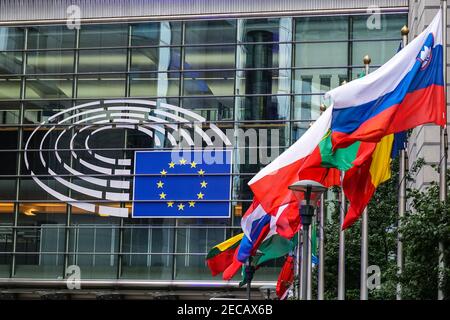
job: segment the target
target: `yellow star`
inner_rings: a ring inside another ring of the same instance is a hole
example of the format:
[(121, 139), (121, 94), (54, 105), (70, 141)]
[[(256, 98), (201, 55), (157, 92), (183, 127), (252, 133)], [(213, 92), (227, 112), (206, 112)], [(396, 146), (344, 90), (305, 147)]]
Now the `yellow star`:
[(198, 174), (201, 176), (203, 176), (205, 173), (206, 172), (202, 169), (198, 171)]
[(194, 201), (190, 201), (189, 203), (189, 207), (195, 207), (195, 202)]
[(178, 210), (184, 210), (185, 205), (181, 203), (178, 205)]
[(185, 165), (187, 161), (183, 158), (179, 160), (179, 162), (181, 165)]
[(162, 181), (158, 181), (157, 184), (157, 188), (163, 188), (164, 183)]
[(193, 161), (192, 163), (191, 161), (191, 168), (196, 168), (197, 163)]
[(169, 207), (173, 207), (174, 202), (170, 201), (168, 202), (167, 203), (168, 208)]
[(160, 195), (159, 193), (160, 199), (165, 199), (166, 197), (166, 195), (163, 191)]
[(162, 176), (166, 176), (167, 172), (168, 171), (165, 171), (164, 169), (160, 172)]
[(171, 162), (167, 165), (169, 165), (169, 168), (174, 168), (175, 164), (174, 162)]
[(208, 183), (207, 182), (203, 180), (200, 184), (201, 184), (201, 188), (206, 188)]
[(201, 191), (200, 193), (197, 194), (198, 199), (203, 199), (204, 195)]

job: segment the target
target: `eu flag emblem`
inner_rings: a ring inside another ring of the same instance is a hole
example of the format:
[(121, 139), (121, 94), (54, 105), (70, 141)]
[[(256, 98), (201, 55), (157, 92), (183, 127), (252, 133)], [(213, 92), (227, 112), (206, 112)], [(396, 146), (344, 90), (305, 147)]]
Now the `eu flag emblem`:
[(190, 218), (194, 217), (225, 218), (230, 216), (231, 176), (231, 150), (185, 151), (135, 151), (135, 171), (133, 200), (133, 218), (153, 218), (157, 217)]

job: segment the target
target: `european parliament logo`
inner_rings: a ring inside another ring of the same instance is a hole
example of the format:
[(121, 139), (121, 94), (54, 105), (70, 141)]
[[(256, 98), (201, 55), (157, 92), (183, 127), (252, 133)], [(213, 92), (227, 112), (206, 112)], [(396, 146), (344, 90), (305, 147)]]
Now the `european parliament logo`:
[(231, 176), (231, 150), (184, 151), (172, 151), (135, 151), (135, 167), (133, 213), (133, 218), (151, 218), (160, 217), (189, 218), (194, 217), (225, 218), (230, 216)]

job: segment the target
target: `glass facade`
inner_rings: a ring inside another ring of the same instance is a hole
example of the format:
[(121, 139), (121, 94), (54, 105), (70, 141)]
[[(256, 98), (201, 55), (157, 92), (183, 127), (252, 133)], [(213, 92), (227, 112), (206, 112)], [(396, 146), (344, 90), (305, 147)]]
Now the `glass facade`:
[[(145, 149), (169, 150), (172, 146), (157, 124), (150, 129), (151, 139), (132, 126), (118, 130), (101, 130), (113, 121), (113, 114), (102, 123), (95, 121), (95, 109), (98, 104), (129, 105), (124, 99), (141, 99), (154, 102), (157, 115), (176, 129), (187, 124), (177, 108), (164, 109), (165, 104), (190, 111), (224, 131), (229, 128), (277, 130), (279, 141), (268, 141), (275, 153), (280, 153), (302, 135), (318, 116), (323, 93), (358, 76), (363, 71), (362, 58), (367, 53), (372, 57), (373, 70), (395, 54), (399, 46), (401, 28), (407, 21), (406, 14), (383, 14), (380, 29), (368, 30), (365, 16), (292, 17), (249, 19), (178, 21), (120, 24), (85, 24), (78, 30), (68, 30), (65, 25), (14, 27), (0, 27), (0, 174), (0, 277), (62, 279), (67, 265), (79, 265), (84, 279), (207, 280), (212, 279), (205, 263), (205, 255), (211, 247), (240, 231), (240, 218), (251, 202), (251, 193), (247, 185), (248, 180), (267, 163), (257, 141), (238, 139), (232, 142), (235, 157), (248, 158), (253, 153), (258, 161), (235, 161), (233, 167), (230, 219), (140, 219), (113, 217), (80, 205), (90, 197), (85, 190), (104, 184), (110, 191), (115, 188), (116, 193), (101, 192), (92, 203), (105, 207), (131, 211), (132, 199), (118, 196), (132, 191), (133, 172), (127, 171), (124, 163), (114, 163), (119, 170), (98, 171), (98, 161), (123, 157), (133, 160), (134, 151)], [(255, 280), (276, 280), (282, 261), (274, 261), (256, 273)], [(64, 110), (67, 114), (62, 122), (54, 119)], [(76, 107), (86, 105), (81, 115)], [(60, 196), (56, 197), (48, 190), (56, 190)], [(85, 144), (75, 137), (84, 135)], [(78, 203), (60, 200), (77, 199)], [(91, 151), (101, 156), (93, 158)], [(58, 142), (60, 152), (55, 152)]]

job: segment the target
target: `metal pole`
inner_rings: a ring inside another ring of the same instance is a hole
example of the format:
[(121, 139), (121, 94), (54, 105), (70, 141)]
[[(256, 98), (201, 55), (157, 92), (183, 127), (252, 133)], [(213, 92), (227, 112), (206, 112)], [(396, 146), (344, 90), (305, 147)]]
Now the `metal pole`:
[[(309, 259), (307, 257), (309, 250), (309, 226), (303, 225), (303, 243), (302, 250), (303, 248), (302, 255), (302, 271), (301, 269), (302, 275), (301, 296), (301, 300), (307, 300), (308, 288), (307, 281), (308, 283), (307, 277), (308, 279), (308, 263)], [(310, 210), (309, 205), (307, 205), (307, 210)]]
[[(448, 145), (447, 136), (447, 129), (446, 126), (440, 129), (440, 170), (439, 185), (440, 189), (439, 196), (441, 202), (445, 203), (447, 195), (447, 183), (446, 179), (447, 159), (447, 149)], [(443, 55), (443, 77), (445, 85), (444, 84), (445, 101), (447, 101), (447, 74), (446, 70), (447, 64), (447, 51), (446, 47), (447, 25), (447, 0), (442, 0), (442, 19), (443, 33), (442, 37)], [(438, 299), (442, 301), (445, 297), (443, 286), (445, 281), (444, 244), (441, 240), (438, 246), (439, 255), (438, 266)]]
[(324, 230), (325, 208), (325, 194), (322, 194), (320, 199), (319, 220), (319, 247), (318, 260), (319, 258), (318, 267), (318, 300), (324, 300), (324, 257), (325, 253), (324, 244)]
[(299, 229), (297, 236), (296, 258), (295, 269), (295, 273), (297, 281), (296, 286), (297, 284), (296, 291), (296, 296), (297, 300), (300, 300), (301, 296), (301, 285), (302, 281), (301, 276), (301, 254), (302, 246), (301, 242), (302, 236), (302, 231), (303, 230)]
[[(345, 231), (341, 229), (339, 235), (339, 252), (338, 273), (338, 300), (345, 300)], [(342, 184), (344, 177), (344, 172), (341, 172), (341, 180), (340, 203), (340, 226), (342, 227), (344, 221), (346, 209), (346, 201), (342, 186)]]
[(247, 285), (246, 289), (247, 297), (248, 300), (251, 300), (251, 283), (253, 276), (253, 268), (251, 264), (252, 260), (252, 256), (248, 256), (250, 257), (247, 259), (246, 267), (245, 269), (247, 280)]
[[(363, 212), (362, 216), (361, 225), (361, 259), (360, 282), (360, 300), (367, 300), (368, 298), (367, 278), (368, 260), (368, 211), (366, 206)], [(371, 58), (367, 55), (363, 57), (363, 62), (365, 66), (365, 75), (369, 75), (369, 66), (371, 62)]]
[[(309, 236), (307, 240), (308, 242), (308, 253), (307, 257), (308, 261), (307, 276), (307, 283), (306, 281), (307, 287), (307, 300), (311, 300), (312, 298), (312, 237), (311, 239), (312, 234), (312, 230), (313, 224), (312, 224), (308, 226), (308, 232)], [(313, 210), (315, 209), (310, 209)]]
[[(399, 188), (398, 211), (398, 227), (402, 226), (401, 225), (401, 220), (404, 218), (406, 209), (406, 179), (407, 161), (406, 150), (402, 148), (399, 155)], [(397, 271), (399, 276), (403, 273), (403, 266), (404, 262), (403, 255), (403, 249), (402, 236), (400, 232), (398, 232), (397, 237)], [(409, 29), (406, 25), (401, 28), (402, 41), (402, 45), (403, 49), (407, 44), (408, 40)], [(397, 283), (397, 290), (396, 299), (401, 301), (402, 297), (402, 290), (401, 283)]]

